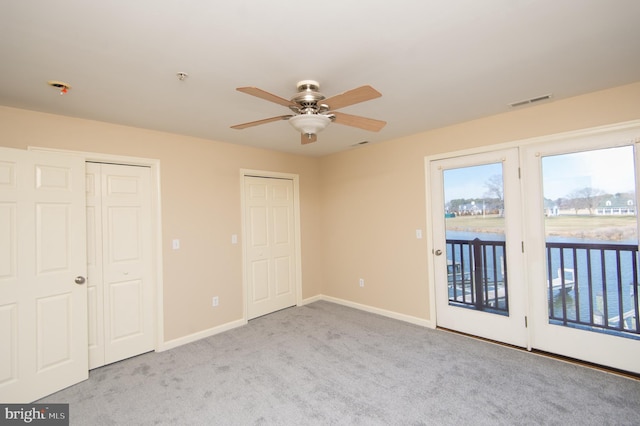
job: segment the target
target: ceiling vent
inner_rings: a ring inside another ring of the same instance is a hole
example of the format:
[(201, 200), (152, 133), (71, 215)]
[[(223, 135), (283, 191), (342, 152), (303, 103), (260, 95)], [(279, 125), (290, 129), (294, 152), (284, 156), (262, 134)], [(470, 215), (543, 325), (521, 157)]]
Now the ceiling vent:
[(541, 101), (550, 99), (552, 96), (552, 94), (546, 94), (548, 95), (543, 95), (538, 97), (532, 98), (525, 100), (520, 101), (509, 104), (512, 107), (517, 107)]

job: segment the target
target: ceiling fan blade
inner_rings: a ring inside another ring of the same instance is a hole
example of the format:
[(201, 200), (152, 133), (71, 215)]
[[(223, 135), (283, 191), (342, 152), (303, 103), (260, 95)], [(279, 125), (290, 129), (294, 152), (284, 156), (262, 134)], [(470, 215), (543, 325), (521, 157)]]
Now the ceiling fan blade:
[(294, 104), (291, 101), (272, 94), (261, 89), (254, 87), (240, 87), (235, 90), (251, 95), (258, 97), (262, 99), (282, 105), (287, 107)]
[(272, 122), (277, 121), (283, 120), (287, 120), (293, 116), (291, 115), (285, 115), (283, 116), (273, 117), (265, 119), (249, 122), (231, 126), (231, 128), (236, 129), (242, 129)]
[(363, 86), (323, 100), (319, 103), (325, 104), (329, 106), (329, 110), (334, 110), (362, 102), (377, 98), (383, 96), (376, 90), (368, 85)]
[(312, 143), (317, 141), (317, 135), (313, 134), (308, 135), (306, 134), (301, 134), (301, 144), (307, 144)]
[(387, 123), (384, 121), (353, 115), (337, 112), (332, 112), (335, 116), (334, 122), (340, 124), (355, 127), (366, 130), (376, 132), (382, 129)]

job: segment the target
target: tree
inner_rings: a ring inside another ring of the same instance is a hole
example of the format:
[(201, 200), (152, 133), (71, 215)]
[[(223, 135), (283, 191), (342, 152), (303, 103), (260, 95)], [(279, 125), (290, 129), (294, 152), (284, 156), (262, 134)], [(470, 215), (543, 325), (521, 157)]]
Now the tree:
[(606, 194), (604, 191), (596, 188), (588, 187), (583, 187), (585, 188), (575, 190), (567, 195), (567, 205), (574, 209), (577, 216), (579, 209), (588, 209), (590, 215), (593, 215), (593, 210), (597, 207), (600, 197)]
[(485, 183), (487, 190), (486, 196), (498, 198), (503, 203), (503, 182), (502, 175), (497, 174), (489, 177)]
[[(504, 213), (504, 203), (503, 182), (502, 175), (496, 174), (489, 177), (485, 183), (485, 187), (488, 189), (484, 196), (490, 199), (488, 203), (494, 208), (498, 210), (501, 217)], [(492, 200), (497, 200), (495, 202)]]

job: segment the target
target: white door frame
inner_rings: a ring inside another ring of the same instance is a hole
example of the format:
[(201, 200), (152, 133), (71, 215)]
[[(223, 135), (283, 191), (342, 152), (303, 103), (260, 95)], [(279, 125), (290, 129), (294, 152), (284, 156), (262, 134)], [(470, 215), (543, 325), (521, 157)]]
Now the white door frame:
[(288, 179), (293, 181), (294, 209), (295, 255), (295, 274), (296, 306), (302, 305), (302, 283), (301, 260), (300, 213), (299, 178), (298, 174), (275, 172), (259, 170), (244, 169), (240, 169), (241, 207), (241, 217), (242, 265), (242, 287), (243, 313), (242, 317), (245, 324), (248, 320), (248, 285), (246, 273), (247, 259), (247, 245), (245, 225), (245, 189), (244, 180), (246, 176), (266, 178), (271, 178)]
[(165, 347), (164, 337), (163, 292), (163, 272), (161, 206), (160, 164), (160, 160), (146, 158), (98, 153), (32, 146), (28, 146), (27, 150), (36, 151), (55, 152), (82, 157), (85, 162), (95, 162), (125, 165), (149, 167), (151, 171), (151, 215), (153, 235), (152, 242), (152, 267), (155, 283), (155, 313), (154, 317), (155, 337), (155, 351), (163, 351), (172, 347)]

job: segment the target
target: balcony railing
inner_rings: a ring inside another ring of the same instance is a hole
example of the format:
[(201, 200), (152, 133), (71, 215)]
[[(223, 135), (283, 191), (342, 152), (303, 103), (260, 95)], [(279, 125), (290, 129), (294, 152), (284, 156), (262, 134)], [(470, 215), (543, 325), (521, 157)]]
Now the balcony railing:
[(471, 241), (467, 240), (447, 240), (449, 303), (451, 304), (483, 311), (488, 311), (508, 316), (508, 290), (506, 270), (505, 241), (483, 241), (477, 238)]
[(636, 335), (640, 335), (640, 329), (638, 285), (638, 249), (637, 245), (618, 244), (553, 243), (546, 242), (547, 260), (549, 316), (550, 322), (558, 324), (601, 331)]
[[(640, 339), (640, 328), (638, 246), (626, 244), (547, 243), (547, 285), (550, 323), (616, 334)], [(473, 240), (447, 239), (449, 304), (508, 316), (508, 289), (505, 241), (484, 241), (477, 238)]]

